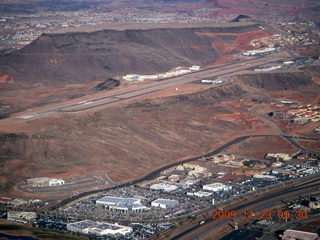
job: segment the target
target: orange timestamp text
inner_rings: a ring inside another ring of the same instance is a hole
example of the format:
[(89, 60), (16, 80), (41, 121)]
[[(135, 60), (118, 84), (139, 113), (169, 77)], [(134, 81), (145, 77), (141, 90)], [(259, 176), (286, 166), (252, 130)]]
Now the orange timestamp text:
[(285, 219), (283, 220), (289, 219), (289, 218), (298, 220), (300, 219), (304, 219), (308, 218), (308, 214), (306, 210), (298, 210), (294, 212), (291, 212), (287, 210), (280, 210), (276, 211), (268, 210), (261, 210), (257, 212), (256, 212), (252, 210), (245, 210), (241, 212), (237, 212), (236, 210), (218, 210), (218, 209), (212, 211), (213, 216), (213, 219), (235, 219), (239, 217), (242, 217), (246, 219), (252, 220), (257, 219), (261, 220), (280, 219)]

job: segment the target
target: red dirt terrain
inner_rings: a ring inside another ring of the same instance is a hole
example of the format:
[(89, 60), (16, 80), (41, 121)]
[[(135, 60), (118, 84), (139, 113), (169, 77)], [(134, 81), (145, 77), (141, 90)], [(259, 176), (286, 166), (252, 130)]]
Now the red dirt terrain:
[[(292, 98), (307, 95), (311, 101), (316, 92), (320, 92), (320, 86), (313, 82), (310, 76), (304, 73), (289, 74), (279, 73), (254, 75), (246, 75), (234, 77), (232, 83), (190, 92), (190, 84), (186, 85), (185, 94), (162, 97), (158, 95), (153, 98), (137, 100), (125, 105), (111, 107), (104, 109), (74, 114), (68, 114), (56, 113), (46, 117), (37, 119), (31, 119), (19, 125), (7, 126), (0, 137), (1, 174), (0, 179), (1, 193), (16, 195), (22, 194), (12, 188), (17, 184), (27, 178), (44, 176), (55, 177), (61, 177), (68, 179), (85, 175), (92, 176), (105, 172), (114, 182), (123, 182), (138, 178), (157, 168), (188, 157), (201, 155), (239, 136), (253, 134), (275, 134), (270, 127), (265, 124), (259, 119), (252, 115), (252, 110), (260, 106), (271, 104), (273, 100), (272, 93), (278, 91), (289, 92)], [(271, 150), (274, 143), (273, 151), (290, 152), (295, 150), (286, 142), (275, 138), (256, 140), (252, 139), (232, 148), (234, 152), (251, 157), (261, 157), (267, 150)], [(268, 146), (268, 148), (258, 148), (262, 145)]]

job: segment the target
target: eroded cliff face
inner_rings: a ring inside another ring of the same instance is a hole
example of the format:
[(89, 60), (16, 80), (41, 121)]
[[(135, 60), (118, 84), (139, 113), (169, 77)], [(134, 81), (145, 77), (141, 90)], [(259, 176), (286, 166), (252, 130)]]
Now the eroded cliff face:
[(96, 32), (84, 33), (44, 34), (33, 42), (22, 49), (0, 58), (0, 75), (13, 76), (15, 83), (33, 84), (38, 82), (46, 84), (59, 84), (103, 80), (109, 77), (121, 76), (130, 73), (147, 74), (163, 72), (178, 66), (204, 65), (213, 61), (223, 54), (229, 54), (237, 51), (236, 41), (239, 35), (260, 31), (257, 24), (240, 27), (214, 28), (154, 29), (142, 30), (125, 30), (121, 31), (111, 30), (105, 30)]

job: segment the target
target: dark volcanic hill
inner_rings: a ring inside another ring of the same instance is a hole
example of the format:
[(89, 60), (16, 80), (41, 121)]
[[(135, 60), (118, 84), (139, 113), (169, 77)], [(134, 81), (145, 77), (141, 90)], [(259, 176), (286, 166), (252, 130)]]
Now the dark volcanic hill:
[[(221, 52), (221, 44), (228, 44), (223, 38), (223, 33), (233, 34), (236, 38), (240, 34), (258, 31), (258, 23), (244, 26), (220, 28), (189, 28), (179, 29), (175, 28), (165, 29), (127, 30), (120, 31), (114, 30), (106, 30), (94, 32), (81, 32), (57, 34), (44, 34), (33, 42), (22, 49), (0, 58), (0, 76), (6, 74), (13, 77), (15, 82), (27, 85), (40, 82), (46, 84), (84, 82), (95, 80), (103, 80), (109, 77), (121, 76), (130, 73), (146, 74), (162, 72), (178, 66), (204, 65), (213, 61), (226, 52)], [(233, 44), (235, 40), (229, 40), (229, 44)], [(215, 33), (219, 33), (218, 37)]]

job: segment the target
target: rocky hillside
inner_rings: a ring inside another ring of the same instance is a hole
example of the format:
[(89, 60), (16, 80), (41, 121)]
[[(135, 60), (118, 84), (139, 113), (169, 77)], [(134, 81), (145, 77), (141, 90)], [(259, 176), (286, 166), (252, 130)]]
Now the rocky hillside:
[[(49, 34), (44, 34), (33, 42), (22, 49), (0, 58), (0, 76), (10, 76), (10, 83), (30, 85), (37, 83), (42, 83), (47, 85), (82, 82), (96, 80), (101, 81), (110, 77), (122, 76), (129, 73), (148, 74), (166, 71), (174, 67), (180, 66), (203, 65), (213, 61), (223, 54), (235, 53), (237, 47), (232, 47), (236, 42), (238, 36), (247, 33), (250, 40), (250, 33), (255, 32), (261, 33), (257, 24), (243, 26), (220, 28), (183, 28), (132, 30), (107, 30), (92, 32)], [(227, 50), (221, 48), (228, 46)]]

